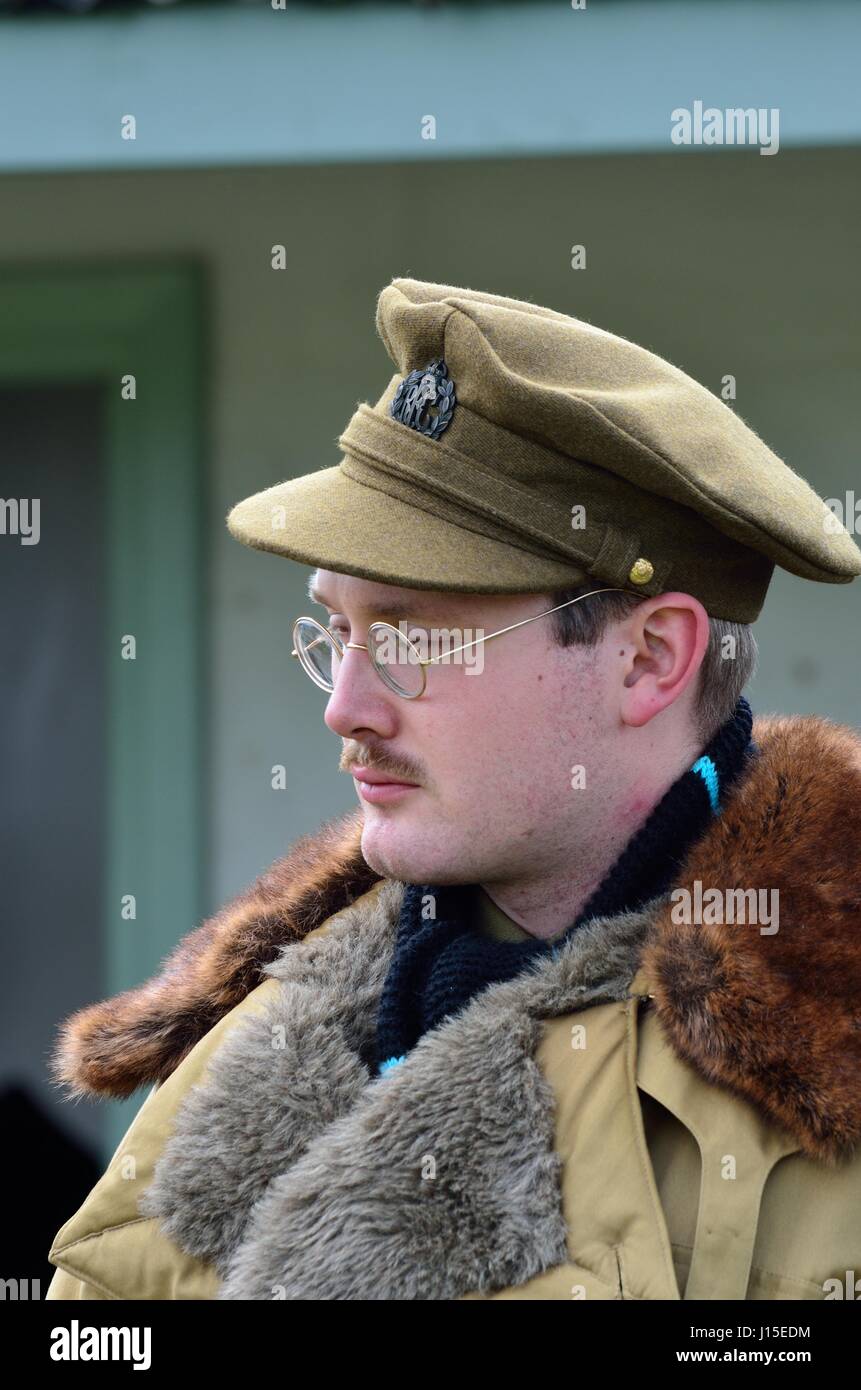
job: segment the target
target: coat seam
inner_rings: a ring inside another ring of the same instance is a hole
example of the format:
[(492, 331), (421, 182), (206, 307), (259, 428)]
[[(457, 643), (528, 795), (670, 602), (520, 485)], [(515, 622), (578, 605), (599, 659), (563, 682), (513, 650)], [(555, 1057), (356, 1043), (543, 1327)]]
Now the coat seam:
[[(622, 1285), (612, 1283), (599, 1274), (588, 1264), (575, 1255), (560, 1263), (556, 1268), (563, 1269), (567, 1266), (576, 1273), (584, 1272), (594, 1279), (608, 1290), (613, 1290), (618, 1293)], [(613, 1247), (615, 1253), (616, 1247)]]
[[(821, 1287), (811, 1280), (807, 1280), (775, 1270), (763, 1265), (751, 1265), (750, 1274), (761, 1274), (774, 1277), (806, 1288), (817, 1289)], [(747, 1285), (750, 1286), (750, 1278)], [(824, 1289), (820, 1290), (824, 1293)]]
[(617, 1268), (617, 1277), (618, 1283), (617, 1288), (618, 1296), (621, 1301), (626, 1301), (626, 1283), (621, 1256), (622, 1245), (614, 1245), (613, 1252), (615, 1256)]
[[(111, 1301), (122, 1301), (119, 1295), (113, 1292), (96, 1278), (92, 1278), (87, 1274), (73, 1267), (69, 1268), (67, 1265), (52, 1261), (56, 1268), (76, 1279), (82, 1284), (87, 1285), (95, 1289)], [(73, 1242), (77, 1244), (81, 1242)]]
[[(750, 1285), (750, 1279), (755, 1275), (765, 1275), (780, 1279), (800, 1286), (805, 1288), (816, 1289), (820, 1287), (814, 1281), (805, 1279), (765, 1265), (752, 1263), (750, 1269), (750, 1276), (748, 1282), (748, 1289)], [(694, 1247), (683, 1242), (672, 1242), (672, 1248), (681, 1252), (692, 1252)]]
[(625, 1082), (629, 1111), (633, 1122), (638, 1163), (648, 1193), (651, 1209), (657, 1225), (664, 1274), (677, 1296), (681, 1297), (678, 1281), (672, 1256), (672, 1246), (666, 1224), (666, 1219), (659, 1198), (643, 1129), (642, 1111), (637, 1100), (636, 1069), (634, 1061), (637, 1041), (640, 995), (627, 996), (625, 1003), (626, 1033)]
[(127, 1227), (148, 1222), (157, 1223), (157, 1218), (139, 1216), (126, 1221), (103, 1227), (96, 1231), (92, 1232), (85, 1236), (75, 1238), (62, 1246), (52, 1248), (49, 1254), (49, 1260), (54, 1254), (61, 1255), (77, 1246), (85, 1244), (107, 1233), (120, 1230)]
[(105, 1294), (105, 1296), (115, 1301), (124, 1301), (121, 1295), (110, 1290), (107, 1286), (86, 1272), (60, 1263), (54, 1256), (64, 1256), (71, 1251), (106, 1234), (140, 1224), (148, 1224), (158, 1225), (158, 1218), (138, 1216), (127, 1221), (104, 1227), (97, 1231), (76, 1239), (49, 1253), (49, 1260), (58, 1268), (62, 1269), (73, 1277)]

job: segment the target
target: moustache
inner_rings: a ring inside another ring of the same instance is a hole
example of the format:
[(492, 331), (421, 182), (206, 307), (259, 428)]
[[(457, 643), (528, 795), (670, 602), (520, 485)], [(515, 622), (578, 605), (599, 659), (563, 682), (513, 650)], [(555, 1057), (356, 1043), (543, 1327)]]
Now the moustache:
[(339, 770), (347, 772), (358, 766), (379, 771), (394, 778), (421, 784), (424, 779), (420, 770), (410, 761), (399, 756), (382, 752), (368, 744), (352, 743), (344, 747), (339, 762)]

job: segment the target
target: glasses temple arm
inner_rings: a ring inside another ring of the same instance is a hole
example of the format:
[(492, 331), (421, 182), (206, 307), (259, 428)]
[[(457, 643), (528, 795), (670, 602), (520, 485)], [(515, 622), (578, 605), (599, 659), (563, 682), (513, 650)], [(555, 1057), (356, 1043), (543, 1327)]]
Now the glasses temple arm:
[[(475, 639), (449, 651), (444, 655), (449, 656), (497, 636), (544, 616), (548, 615), (581, 600), (602, 592), (628, 592), (622, 589), (612, 588), (602, 588), (579, 596), (554, 607), (519, 621), (482, 638)], [(424, 665), (430, 664), (441, 659), (441, 657), (432, 657), (420, 663)]]

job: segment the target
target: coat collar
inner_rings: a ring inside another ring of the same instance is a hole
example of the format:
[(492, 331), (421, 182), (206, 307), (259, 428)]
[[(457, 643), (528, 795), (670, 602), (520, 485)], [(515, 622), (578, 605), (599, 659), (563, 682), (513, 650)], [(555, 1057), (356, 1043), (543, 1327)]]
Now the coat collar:
[[(679, 924), (670, 900), (655, 911), (641, 954), (641, 978), (648, 979), (660, 1023), (676, 1054), (692, 1066), (707, 1083), (724, 1087), (750, 1101), (768, 1120), (788, 1130), (808, 1156), (830, 1163), (851, 1152), (861, 1139), (861, 891), (858, 868), (861, 839), (861, 739), (853, 730), (816, 717), (756, 719), (752, 733), (760, 754), (730, 792), (723, 812), (695, 845), (678, 873), (677, 886), (778, 890), (780, 914), (779, 933), (765, 936), (752, 926)], [(247, 890), (180, 943), (153, 981), (74, 1014), (62, 1025), (52, 1060), (53, 1077), (74, 1094), (125, 1096), (170, 1074), (212, 1025), (246, 995), (283, 951), (380, 881), (360, 856), (361, 812), (356, 812), (297, 843)]]
[(374, 1069), (374, 1038), (380, 997), (394, 947), (404, 885), (388, 881), (346, 910), (327, 932), (284, 954), (265, 971), (282, 984), (260, 1013), (238, 1023), (210, 1060), (205, 1083), (186, 1093), (138, 1210), (187, 1253), (215, 1266), (221, 1278), (221, 1299), (446, 1299), (522, 1284), (567, 1260), (567, 1231), (559, 1196), (563, 1161), (555, 1149), (555, 1094), (534, 1061), (544, 1019), (602, 1002), (625, 999), (651, 920), (648, 910), (595, 920), (573, 935), (558, 951), (514, 979), (487, 987), (459, 1012), (422, 1037), (398, 1068), (379, 1076)]
[(664, 905), (642, 959), (643, 972), (652, 980), (657, 1015), (676, 1054), (692, 1065), (706, 1082), (725, 1087), (749, 1101), (771, 1122), (792, 1133), (807, 1156), (830, 1164), (849, 1154), (861, 1141), (861, 766), (861, 739), (854, 731), (819, 718), (776, 717), (754, 722), (753, 736), (761, 751), (751, 771), (734, 786), (722, 813), (690, 853), (676, 884), (692, 895), (697, 886), (778, 892), (779, 928), (773, 936), (748, 925), (702, 924), (678, 924), (676, 903)]

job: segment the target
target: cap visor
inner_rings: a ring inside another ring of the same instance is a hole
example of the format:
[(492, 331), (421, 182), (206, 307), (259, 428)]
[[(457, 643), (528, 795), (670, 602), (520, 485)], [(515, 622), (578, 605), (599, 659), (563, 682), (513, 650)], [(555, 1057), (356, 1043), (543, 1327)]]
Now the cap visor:
[(228, 529), (241, 543), (311, 566), (374, 581), (413, 588), (488, 593), (541, 592), (582, 583), (589, 575), (573, 562), (542, 556), (454, 523), (351, 478), (335, 466), (272, 486), (238, 503), (227, 516)]

